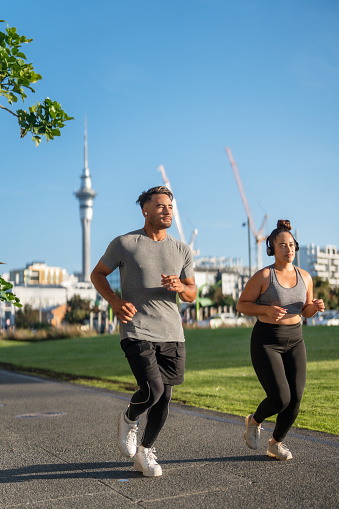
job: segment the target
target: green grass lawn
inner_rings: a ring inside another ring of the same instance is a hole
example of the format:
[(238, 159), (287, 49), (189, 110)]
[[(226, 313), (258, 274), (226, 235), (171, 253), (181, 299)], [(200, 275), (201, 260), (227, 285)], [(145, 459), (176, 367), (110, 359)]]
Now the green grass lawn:
[[(249, 350), (251, 329), (245, 328), (211, 330), (185, 330), (187, 355), (185, 382), (182, 386), (175, 387), (173, 400), (190, 405), (242, 416), (252, 413), (258, 404), (264, 397), (264, 393), (257, 379), (251, 364)], [(90, 338), (81, 338), (36, 342), (0, 340), (0, 365), (16, 367), (22, 370), (31, 371), (65, 379), (72, 379), (85, 384), (123, 391), (134, 391), (136, 384), (120, 346), (118, 335), (102, 335)], [(338, 434), (338, 387), (339, 327), (319, 327), (304, 327), (304, 334), (308, 357), (307, 383), (299, 414), (295, 426)]]

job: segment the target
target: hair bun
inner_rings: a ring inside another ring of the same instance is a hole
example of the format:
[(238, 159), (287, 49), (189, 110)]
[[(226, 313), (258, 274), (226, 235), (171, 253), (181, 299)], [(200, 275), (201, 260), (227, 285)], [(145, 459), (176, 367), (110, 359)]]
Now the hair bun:
[(277, 229), (282, 230), (290, 231), (291, 229), (290, 221), (289, 220), (285, 220), (279, 219), (277, 222)]

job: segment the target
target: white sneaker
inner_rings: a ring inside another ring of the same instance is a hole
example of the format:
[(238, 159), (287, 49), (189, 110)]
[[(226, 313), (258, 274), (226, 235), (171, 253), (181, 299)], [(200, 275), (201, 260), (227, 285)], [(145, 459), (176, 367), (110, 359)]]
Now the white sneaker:
[(245, 422), (246, 430), (244, 434), (244, 437), (249, 448), (253, 449), (257, 449), (259, 444), (260, 430), (262, 429), (260, 424), (258, 425), (253, 424), (251, 420), (253, 416), (253, 414), (246, 416)]
[(155, 449), (153, 448), (148, 449), (143, 447), (139, 446), (136, 454), (134, 458), (134, 467), (137, 471), (141, 471), (144, 476), (162, 476), (162, 471), (161, 466), (156, 462)]
[(268, 456), (273, 457), (280, 460), (288, 460), (293, 458), (291, 451), (282, 443), (274, 443), (271, 447), (270, 443), (268, 446), (267, 453)]
[(119, 414), (118, 419), (118, 425), (117, 444), (120, 451), (122, 455), (128, 458), (132, 458), (135, 456), (137, 449), (137, 443), (138, 421), (134, 422), (128, 423), (125, 418), (125, 410)]

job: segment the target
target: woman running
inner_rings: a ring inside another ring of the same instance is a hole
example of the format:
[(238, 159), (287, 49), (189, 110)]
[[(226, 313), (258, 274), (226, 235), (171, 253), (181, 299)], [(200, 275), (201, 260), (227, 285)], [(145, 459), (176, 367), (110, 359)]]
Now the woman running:
[(309, 318), (315, 315), (318, 311), (323, 312), (325, 308), (323, 299), (313, 299), (313, 282), (309, 273), (293, 265), (295, 254), (299, 247), (291, 232), (291, 226), (289, 220), (279, 220), (276, 227), (266, 240), (267, 254), (276, 258), (274, 264), (259, 270), (247, 283), (238, 302), (237, 310), (245, 315), (258, 317), (251, 336), (251, 359), (256, 374), (267, 396), (259, 405), (254, 413), (247, 416), (245, 420), (246, 431), (244, 437), (249, 448), (258, 449), (261, 424), (268, 417), (278, 414), (273, 435), (268, 444), (267, 455), (282, 460), (292, 459), (291, 451), (282, 443), (298, 414), (306, 379), (306, 352), (303, 338), (301, 317)]

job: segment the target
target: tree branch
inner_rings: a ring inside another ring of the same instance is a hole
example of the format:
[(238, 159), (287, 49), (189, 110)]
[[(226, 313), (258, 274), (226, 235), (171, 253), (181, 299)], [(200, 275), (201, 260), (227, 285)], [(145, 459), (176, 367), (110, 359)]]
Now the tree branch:
[(1, 105), (0, 104), (0, 108), (5, 110), (12, 114), (12, 115), (17, 117), (18, 119), (18, 115), (7, 108)]

